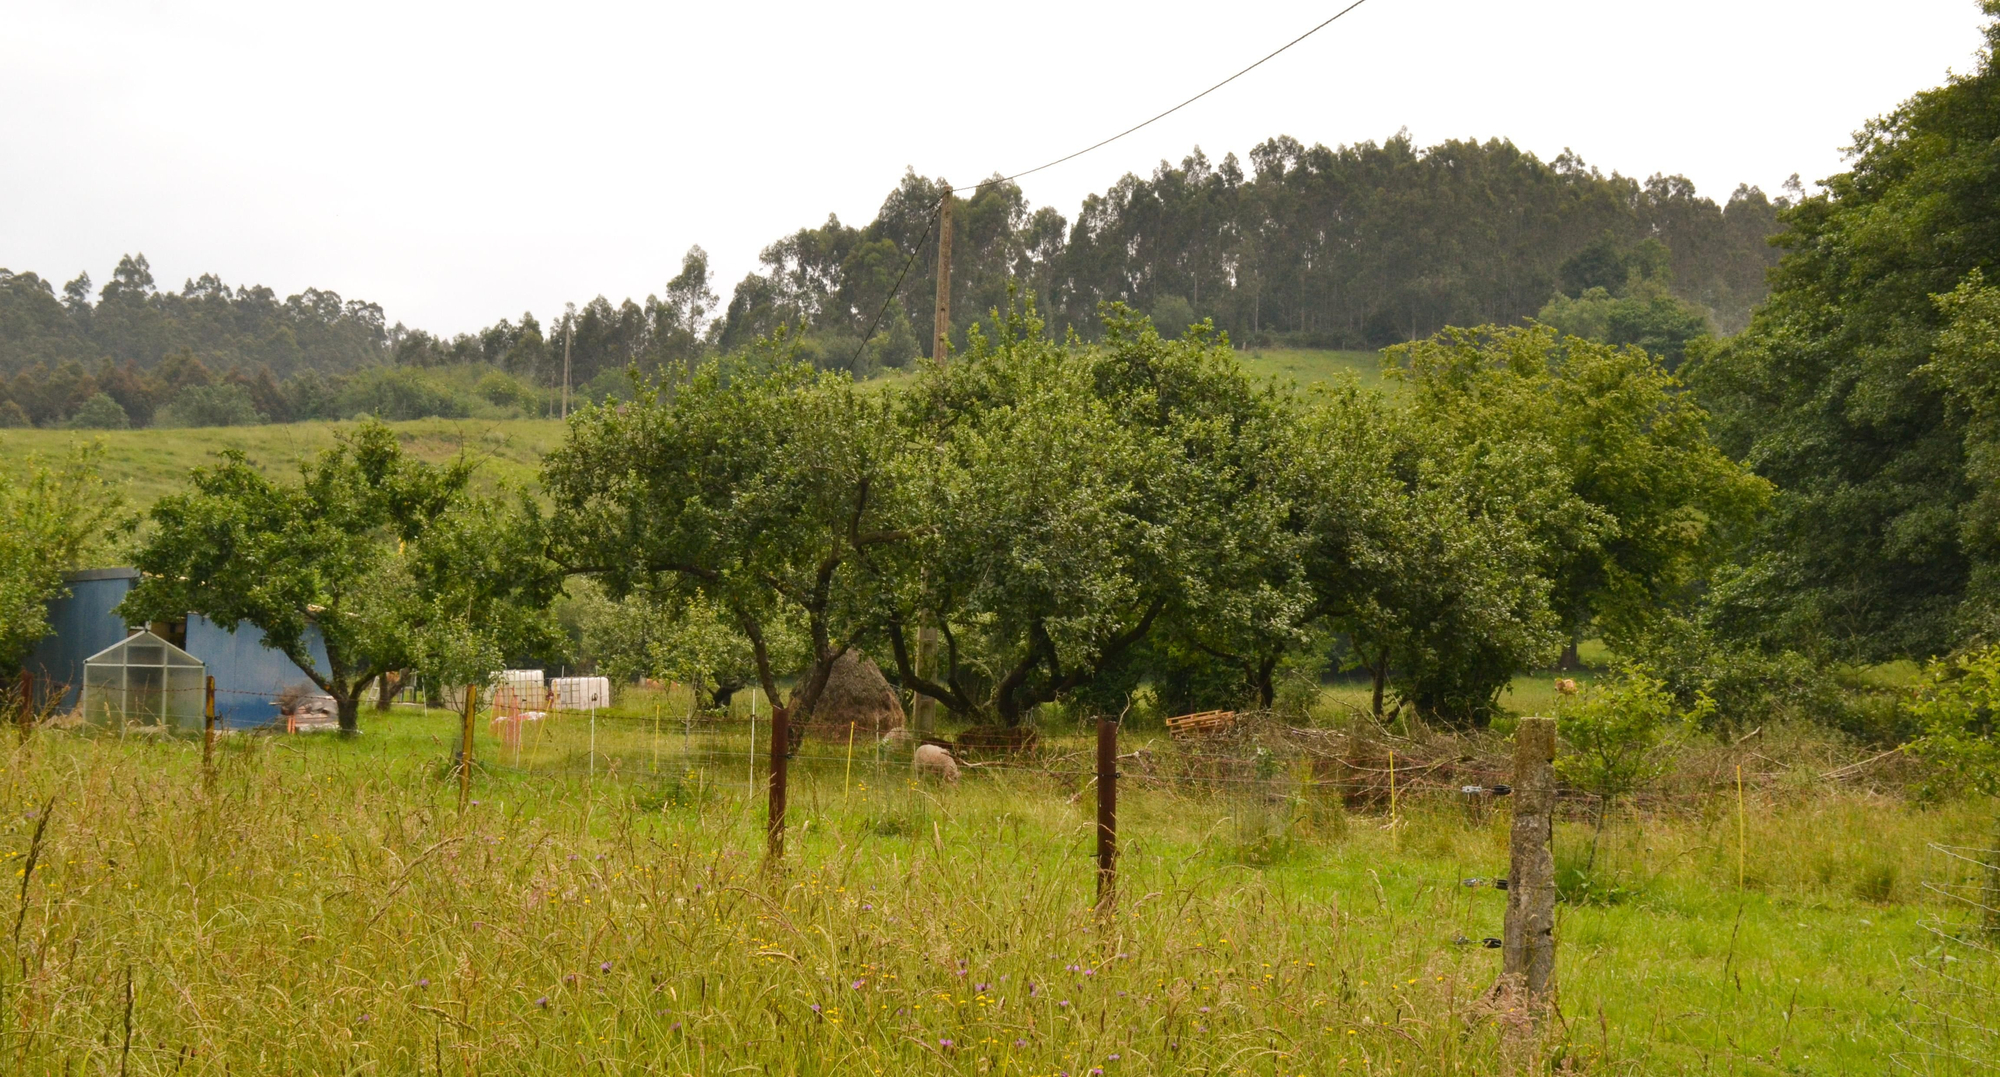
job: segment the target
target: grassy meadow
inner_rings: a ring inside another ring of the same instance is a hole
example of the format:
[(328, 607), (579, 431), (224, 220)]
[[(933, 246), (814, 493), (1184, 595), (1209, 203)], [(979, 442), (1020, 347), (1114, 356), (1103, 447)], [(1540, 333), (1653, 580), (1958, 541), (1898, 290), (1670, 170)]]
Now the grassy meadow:
[[(1535, 1035), (1486, 992), (1496, 976), (1504, 893), (1461, 883), (1506, 872), (1507, 811), (1468, 812), (1455, 792), (1406, 788), (1396, 805), (1349, 806), (1279, 772), (1260, 783), (1179, 783), (1142, 777), (1179, 751), (1156, 734), (1129, 733), (1132, 776), (1121, 782), (1121, 875), (1113, 914), (1094, 914), (1086, 742), (1051, 729), (1038, 759), (970, 769), (956, 786), (914, 783), (902, 759), (810, 740), (794, 768), (790, 838), (782, 865), (762, 861), (762, 804), (747, 725), (675, 729), (672, 701), (641, 698), (595, 720), (568, 715), (528, 731), (518, 756), (482, 721), (468, 804), (447, 759), (459, 733), (454, 715), (408, 708), (365, 716), (362, 738), (227, 736), (213, 781), (203, 781), (197, 744), (88, 738), (50, 729), (0, 759), (0, 844), (17, 867), (0, 1055), (18, 1073), (232, 1073), (983, 1074), (1882, 1073), (1909, 1050), (1906, 1025), (1942, 986), (1909, 962), (1939, 947), (1923, 923), (1945, 912), (1924, 884), (1945, 870), (1926, 843), (1973, 844), (1991, 832), (1983, 805), (1913, 801), (1888, 782), (1822, 780), (1824, 746), (1803, 741), (1742, 751), (1749, 791), (1681, 794), (1613, 813), (1588, 870), (1598, 898), (1559, 907), (1560, 1018)], [(1559, 865), (1575, 877), (1593, 844), (1587, 811), (1558, 832)], [(1490, 739), (1464, 747), (1498, 757), (1505, 743)]]
[(1294, 383), (1303, 387), (1327, 382), (1351, 375), (1365, 387), (1384, 388), (1387, 384), (1381, 372), (1381, 353), (1372, 351), (1284, 348), (1253, 348), (1238, 353), (1245, 370), (1254, 377)]
[[(143, 510), (163, 495), (183, 488), (189, 470), (212, 462), (216, 453), (233, 448), (242, 451), (267, 474), (277, 478), (291, 477), (296, 461), (333, 445), (336, 432), (355, 424), (339, 422), (306, 422), (252, 426), (118, 430), (0, 429), (0, 465), (19, 473), (30, 458), (57, 459), (75, 445), (98, 441), (103, 447), (102, 473), (121, 488), (130, 507)], [(521, 487), (536, 480), (542, 456), (560, 441), (564, 425), (556, 419), (425, 419), (390, 424), (409, 451), (429, 461), (442, 462), (464, 452), (482, 460), (481, 481)]]

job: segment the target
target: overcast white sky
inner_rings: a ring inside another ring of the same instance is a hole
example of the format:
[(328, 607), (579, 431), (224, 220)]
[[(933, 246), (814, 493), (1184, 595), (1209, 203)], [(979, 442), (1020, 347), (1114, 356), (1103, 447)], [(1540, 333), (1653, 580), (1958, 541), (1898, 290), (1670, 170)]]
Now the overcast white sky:
[[(290, 293), (312, 284), (381, 303), (390, 319), (448, 334), (603, 293), (614, 300), (658, 291), (692, 242), (710, 251), (724, 298), (770, 239), (828, 216), (865, 224), (907, 165), (961, 184), (1031, 166), (1099, 139), (1194, 93), (1333, 13), (1346, 0), (1120, 4), (1019, 0), (1009, 3), (447, 4), (353, 0), (339, 5), (0, 1), (0, 266), (63, 280), (86, 268), (101, 286), (120, 253), (143, 251), (166, 288), (204, 271)], [(1201, 145), (1214, 159), (1280, 133), (1327, 145), (1383, 138), (1406, 126), (1421, 145), (1453, 137), (1507, 137), (1547, 160), (1569, 146), (1608, 172), (1682, 172), (1719, 200), (1741, 181), (1775, 190), (1794, 171), (1810, 181), (1838, 170), (1852, 130), (1914, 92), (1975, 66), (1981, 18), (1974, 0), (1618, 2), (1614, 0), (1373, 0), (1241, 81), (1125, 141), (1022, 182), (1029, 199), (1073, 216), (1083, 195)]]

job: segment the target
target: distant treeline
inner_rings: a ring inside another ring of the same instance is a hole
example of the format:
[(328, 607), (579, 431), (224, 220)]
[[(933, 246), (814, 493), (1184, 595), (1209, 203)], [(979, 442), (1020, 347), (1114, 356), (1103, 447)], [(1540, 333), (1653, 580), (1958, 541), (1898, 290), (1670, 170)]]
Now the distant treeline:
[[(1424, 337), (1447, 325), (1506, 324), (1534, 315), (1559, 293), (1577, 297), (1595, 285), (1619, 292), (1631, 261), (1645, 262), (1675, 297), (1704, 309), (1724, 332), (1741, 327), (1763, 296), (1780, 206), (1755, 187), (1739, 187), (1724, 206), (1699, 196), (1683, 177), (1655, 177), (1643, 183), (1589, 168), (1568, 152), (1548, 164), (1504, 141), (1443, 143), (1422, 152), (1402, 137), (1333, 150), (1280, 137), (1253, 148), (1249, 176), (1232, 153), (1216, 165), (1197, 149), (1176, 168), (1163, 163), (1149, 179), (1128, 175), (1105, 194), (1088, 197), (1074, 223), (1050, 207), (1030, 210), (1017, 187), (1002, 183), (973, 192), (954, 213), (953, 323), (958, 332), (1004, 302), (1010, 284), (1023, 290), (1055, 329), (1094, 334), (1101, 302), (1123, 301), (1168, 328), (1207, 317), (1239, 343), (1374, 348)], [(907, 174), (871, 223), (857, 230), (835, 220), (784, 237), (761, 252), (765, 270), (738, 283), (725, 313), (718, 343), (734, 348), (789, 322), (805, 324), (830, 361), (844, 363), (885, 304), (884, 335), (859, 363), (922, 351), (910, 325), (925, 322), (934, 287), (932, 243), (923, 240), (941, 188), (938, 182)], [(889, 289), (912, 251), (918, 260), (893, 298)]]
[[(1686, 178), (1606, 176), (1568, 152), (1547, 163), (1505, 141), (1449, 141), (1423, 150), (1403, 136), (1333, 150), (1280, 136), (1252, 149), (1247, 173), (1233, 153), (1214, 163), (1200, 151), (1088, 198), (1073, 223), (1052, 207), (1031, 208), (1013, 183), (968, 189), (954, 204), (953, 343), (1016, 289), (1056, 330), (1095, 334), (1100, 303), (1122, 300), (1169, 330), (1208, 317), (1240, 344), (1370, 348), (1424, 337), (1447, 325), (1504, 324), (1539, 314), (1566, 329), (1619, 343), (1640, 343), (1676, 362), (1690, 336), (1740, 328), (1763, 296), (1782, 199), (1740, 186), (1723, 205), (1697, 195)], [(522, 412), (544, 407), (561, 382), (566, 349), (572, 384), (591, 397), (620, 390), (629, 365), (647, 371), (710, 353), (736, 351), (785, 327), (813, 363), (866, 376), (926, 353), (935, 268), (933, 215), (943, 184), (908, 172), (870, 223), (855, 229), (833, 218), (773, 242), (724, 305), (714, 291), (706, 253), (696, 246), (660, 294), (615, 305), (601, 296), (544, 324), (531, 313), (449, 339), (386, 321), (379, 305), (312, 288), (282, 300), (264, 286), (230, 288), (211, 274), (187, 282), (179, 293), (158, 289), (143, 254), (123, 258), (99, 293), (86, 273), (60, 287), (30, 272), (0, 275), (0, 423), (100, 425), (277, 421), (369, 414), (463, 414), (487, 405)], [(425, 377), (412, 368), (459, 368), (461, 377)], [(488, 379), (479, 371), (504, 372), (512, 387)]]

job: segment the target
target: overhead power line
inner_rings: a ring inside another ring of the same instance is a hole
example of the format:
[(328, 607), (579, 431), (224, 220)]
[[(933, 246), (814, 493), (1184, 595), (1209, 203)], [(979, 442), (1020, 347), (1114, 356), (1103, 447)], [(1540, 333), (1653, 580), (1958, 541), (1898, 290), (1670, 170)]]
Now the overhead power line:
[(1043, 164), (1003, 177), (988, 180), (973, 186), (969, 191), (976, 191), (985, 187), (1009, 182), (1072, 160), (1117, 141), (1185, 108), (1231, 83), (1302, 42), (1363, 4), (1367, 0), (1355, 0), (1325, 20), (1244, 68), (1176, 105), (1135, 125), (1081, 149)]
[[(1333, 15), (1245, 67), (1187, 99), (1135, 125), (1076, 151), (1034, 167), (1002, 177), (986, 180), (963, 190), (967, 195), (988, 187), (1010, 182), (1072, 160), (1115, 142), (1175, 113), (1221, 89), (1307, 39), (1363, 4), (1367, 0), (1353, 0)], [(864, 334), (850, 365), (859, 360), (901, 287), (902, 283), (937, 222), (941, 202), (933, 211), (925, 231), (913, 248), (881, 308)]]

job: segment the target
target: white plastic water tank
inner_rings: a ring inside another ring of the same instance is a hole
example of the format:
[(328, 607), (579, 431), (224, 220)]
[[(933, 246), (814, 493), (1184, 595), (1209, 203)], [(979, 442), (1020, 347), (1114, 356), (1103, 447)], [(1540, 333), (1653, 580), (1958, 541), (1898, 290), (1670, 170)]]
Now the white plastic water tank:
[(558, 709), (575, 711), (605, 709), (611, 705), (611, 685), (608, 677), (558, 677), (551, 682), (554, 706)]

